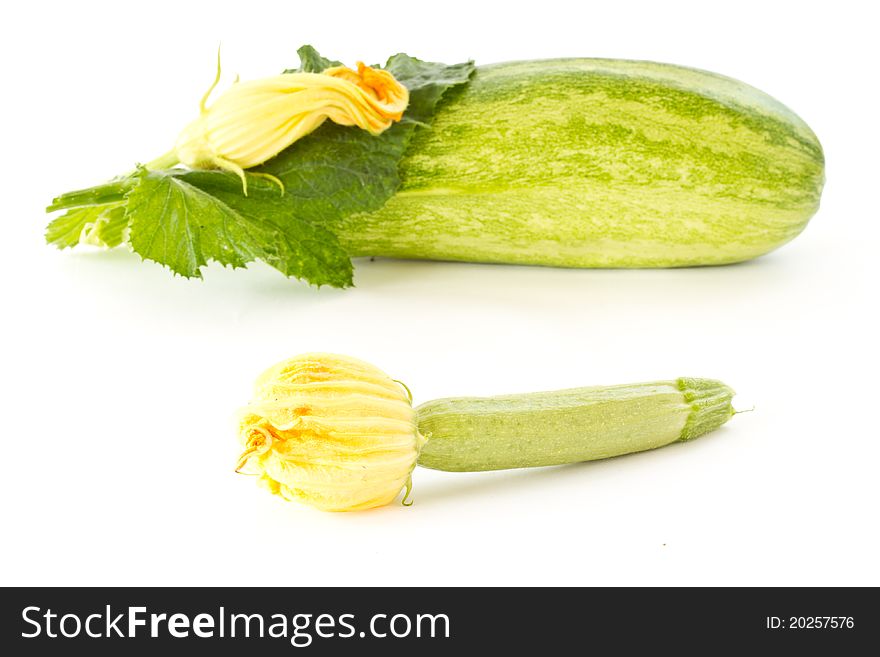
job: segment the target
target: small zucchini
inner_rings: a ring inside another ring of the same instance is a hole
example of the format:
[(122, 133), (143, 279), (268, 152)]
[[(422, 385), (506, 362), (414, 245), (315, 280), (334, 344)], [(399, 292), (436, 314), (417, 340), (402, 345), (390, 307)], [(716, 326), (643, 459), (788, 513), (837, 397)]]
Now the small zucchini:
[(411, 491), (411, 473), (416, 465), (447, 471), (478, 471), (553, 465), (605, 458), (656, 448), (673, 442), (691, 440), (724, 424), (734, 413), (731, 406), (733, 390), (716, 380), (683, 378), (671, 381), (483, 398), (459, 398), (431, 401), (413, 410), (409, 390), (376, 367), (350, 357), (318, 353), (295, 357), (268, 369), (257, 380), (252, 401), (240, 414), (239, 438), (243, 448), (236, 471), (259, 475), (259, 481), (272, 493), (328, 511), (361, 510), (389, 504), (402, 490)]

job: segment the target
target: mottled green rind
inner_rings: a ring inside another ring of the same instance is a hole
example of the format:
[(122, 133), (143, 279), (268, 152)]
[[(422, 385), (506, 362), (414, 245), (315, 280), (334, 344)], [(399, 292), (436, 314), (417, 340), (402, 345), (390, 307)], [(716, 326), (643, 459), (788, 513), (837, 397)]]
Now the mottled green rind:
[(347, 217), (330, 226), (351, 254), (449, 260), (499, 262), (580, 267), (665, 267), (732, 263), (765, 254), (797, 236), (818, 208), (824, 177), (824, 157), (816, 136), (800, 118), (773, 98), (743, 83), (710, 73), (669, 65), (622, 60), (572, 59), (501, 64), (479, 68), (469, 84), (443, 98), (430, 128), (417, 132), (400, 167), (402, 187), (381, 211)]
[(432, 401), (417, 407), (419, 430), (427, 439), (417, 463), (422, 466), (445, 471), (481, 471), (555, 465), (607, 458), (661, 447), (674, 442), (694, 439), (719, 427), (734, 414), (731, 404), (734, 391), (721, 382), (707, 379), (681, 378), (671, 381), (604, 387), (580, 388), (560, 391), (481, 398), (452, 398)]

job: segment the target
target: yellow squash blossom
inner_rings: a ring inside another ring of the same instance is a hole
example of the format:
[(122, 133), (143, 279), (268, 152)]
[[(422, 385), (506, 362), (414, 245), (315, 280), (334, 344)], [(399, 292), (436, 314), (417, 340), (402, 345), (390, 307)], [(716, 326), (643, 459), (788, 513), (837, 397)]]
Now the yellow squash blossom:
[(333, 67), (321, 73), (286, 73), (258, 80), (235, 83), (208, 106), (207, 99), (219, 80), (219, 63), (217, 78), (200, 103), (200, 115), (182, 131), (172, 152), (148, 164), (149, 169), (181, 163), (196, 169), (218, 168), (234, 172), (241, 177), (246, 194), (247, 186), (244, 170), (262, 164), (317, 128), (327, 119), (341, 125), (358, 127), (376, 136), (401, 119), (409, 101), (408, 90), (387, 71), (372, 68), (359, 62), (356, 71), (344, 66)]
[(405, 488), (410, 491), (412, 472), (425, 439), (418, 432), (416, 415), (405, 387), (374, 366), (353, 358), (328, 354), (306, 354), (280, 363), (263, 373), (256, 381), (253, 401), (240, 413), (239, 436), (244, 448), (237, 470), (259, 475), (261, 481), (273, 493), (329, 511), (361, 510), (388, 504)]

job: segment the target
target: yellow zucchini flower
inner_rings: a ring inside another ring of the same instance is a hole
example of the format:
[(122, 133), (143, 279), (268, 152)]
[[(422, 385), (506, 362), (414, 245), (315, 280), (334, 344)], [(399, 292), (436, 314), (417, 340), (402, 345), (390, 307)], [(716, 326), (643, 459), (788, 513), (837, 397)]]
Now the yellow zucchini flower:
[(388, 504), (405, 488), (408, 494), (411, 487), (411, 474), (424, 441), (418, 430), (416, 415), (405, 387), (374, 366), (353, 358), (328, 354), (307, 354), (281, 362), (264, 372), (256, 381), (253, 401), (240, 413), (239, 438), (245, 449), (239, 460), (237, 471), (259, 475), (261, 482), (273, 493), (329, 511), (361, 510)]
[(247, 189), (244, 170), (262, 164), (317, 128), (327, 119), (344, 126), (356, 126), (376, 136), (401, 119), (409, 101), (408, 90), (387, 71), (372, 68), (359, 62), (356, 71), (343, 66), (333, 67), (321, 73), (287, 73), (257, 80), (235, 83), (208, 106), (207, 100), (219, 80), (219, 60), (217, 78), (200, 103), (200, 115), (182, 131), (172, 152), (148, 164), (147, 169), (182, 163), (194, 169), (218, 168), (234, 172), (241, 177), (245, 193)]

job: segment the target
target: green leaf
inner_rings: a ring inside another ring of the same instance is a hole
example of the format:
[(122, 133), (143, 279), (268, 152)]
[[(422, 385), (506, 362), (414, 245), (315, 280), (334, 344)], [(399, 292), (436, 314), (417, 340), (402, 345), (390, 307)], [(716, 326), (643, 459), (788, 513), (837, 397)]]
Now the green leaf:
[(293, 200), (280, 194), (277, 185), (255, 177), (249, 178), (249, 197), (242, 194), (240, 180), (234, 175), (216, 172), (171, 170), (142, 172), (137, 184), (128, 196), (127, 214), (130, 224), (129, 240), (132, 248), (144, 258), (155, 261), (186, 277), (201, 277), (201, 269), (210, 259), (227, 266), (240, 267), (256, 259), (262, 260), (288, 276), (303, 278), (316, 285), (349, 286), (353, 280), (351, 262), (333, 234), (295, 217)]
[(410, 92), (410, 102), (405, 114), (405, 119), (426, 123), (432, 118), (436, 106), (443, 94), (451, 88), (467, 83), (476, 68), (472, 61), (451, 65), (427, 62), (399, 53), (389, 58), (385, 68), (407, 87)]
[(329, 68), (336, 66), (341, 66), (341, 62), (325, 58), (320, 55), (315, 48), (310, 45), (303, 45), (297, 51), (301, 61), (299, 69), (287, 69), (283, 73), (309, 72), (307, 73), (320, 73)]
[[(45, 236), (47, 243), (52, 244), (60, 249), (71, 248), (82, 242), (88, 242), (103, 246), (115, 246), (122, 242), (121, 237), (122, 231), (127, 223), (124, 219), (124, 206), (120, 203), (89, 206), (72, 209), (56, 218), (48, 225)], [(111, 243), (116, 237), (117, 229), (119, 234), (119, 241)], [(123, 225), (119, 226), (120, 217), (122, 217)]]
[(123, 243), (126, 229), (129, 223), (125, 206), (120, 204), (104, 211), (87, 234), (85, 241), (100, 246), (111, 248), (118, 246)]
[(240, 178), (228, 173), (221, 178), (213, 171), (192, 171), (180, 174), (180, 178), (214, 197), (239, 214), (249, 227), (257, 248), (256, 257), (288, 276), (300, 278), (318, 286), (348, 287), (353, 284), (353, 268), (349, 257), (333, 233), (320, 225), (315, 225), (299, 217), (296, 200), (287, 195), (281, 194), (277, 184), (255, 176), (248, 177), (248, 196), (243, 196)]
[(45, 237), (48, 244), (52, 244), (60, 249), (69, 248), (78, 245), (87, 225), (93, 224), (104, 210), (103, 206), (92, 206), (83, 208), (77, 208), (70, 210), (51, 221), (46, 230)]

